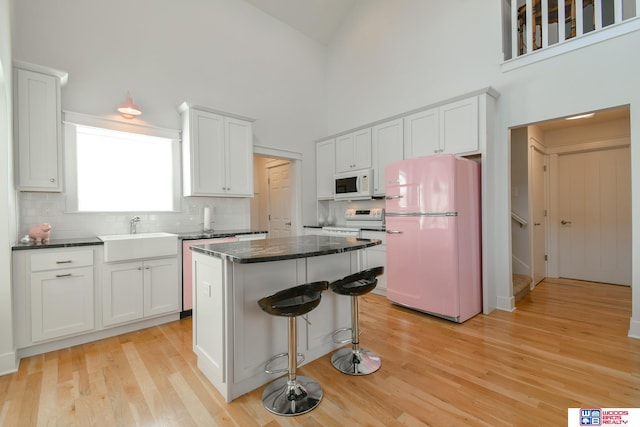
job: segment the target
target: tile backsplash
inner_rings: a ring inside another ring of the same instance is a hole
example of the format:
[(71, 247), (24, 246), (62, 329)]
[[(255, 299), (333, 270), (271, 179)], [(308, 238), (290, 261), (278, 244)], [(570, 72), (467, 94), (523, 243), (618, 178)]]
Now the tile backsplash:
[(65, 198), (64, 194), (56, 193), (18, 192), (19, 218), (19, 232), (18, 239), (28, 234), (29, 229), (36, 224), (47, 222), (52, 225), (51, 239), (67, 239), (80, 238), (106, 234), (120, 234), (129, 232), (129, 219), (137, 215), (142, 219), (137, 225), (137, 232), (192, 232), (203, 231), (203, 213), (205, 206), (211, 209), (212, 226), (214, 230), (233, 230), (250, 228), (250, 198), (228, 198), (186, 197), (181, 199), (180, 211), (168, 213), (164, 212), (146, 213), (142, 212), (106, 213), (66, 213)]

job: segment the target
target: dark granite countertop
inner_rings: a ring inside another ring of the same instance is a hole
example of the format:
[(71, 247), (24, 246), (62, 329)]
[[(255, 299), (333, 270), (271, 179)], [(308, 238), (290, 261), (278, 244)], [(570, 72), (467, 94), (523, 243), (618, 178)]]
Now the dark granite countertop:
[[(55, 248), (74, 247), (96, 245), (103, 245), (103, 241), (96, 236), (91, 237), (62, 239), (51, 239), (48, 244), (17, 243), (12, 246), (12, 250), (50, 249)], [(225, 230), (205, 232), (191, 231), (193, 232), (182, 232), (172, 233), (178, 235), (178, 239), (187, 240), (208, 239), (230, 237), (239, 235), (256, 234), (266, 234), (269, 232), (262, 230), (251, 230), (244, 229), (240, 230)]]
[(12, 248), (12, 250), (20, 250), (43, 249), (73, 247), (97, 245), (103, 245), (103, 241), (94, 236), (94, 237), (67, 239), (52, 239), (46, 244), (22, 243), (16, 243)]
[(220, 238), (231, 237), (240, 235), (261, 234), (268, 234), (268, 230), (251, 230), (244, 229), (240, 230), (212, 230), (207, 232), (199, 231), (177, 233), (180, 239), (185, 240), (192, 240), (207, 239)]
[(276, 261), (311, 257), (353, 251), (382, 244), (380, 240), (368, 239), (361, 239), (350, 237), (316, 236), (299, 236), (285, 238), (273, 238), (243, 242), (197, 245), (190, 247), (193, 251), (239, 263), (252, 263)]

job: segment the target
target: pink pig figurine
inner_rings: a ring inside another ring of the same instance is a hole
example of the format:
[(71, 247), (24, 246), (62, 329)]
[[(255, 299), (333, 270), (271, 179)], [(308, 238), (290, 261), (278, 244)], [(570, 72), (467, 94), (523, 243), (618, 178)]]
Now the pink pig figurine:
[(39, 224), (33, 226), (29, 231), (29, 236), (32, 242), (38, 245), (45, 244), (49, 242), (50, 232), (52, 228), (49, 223), (43, 223)]

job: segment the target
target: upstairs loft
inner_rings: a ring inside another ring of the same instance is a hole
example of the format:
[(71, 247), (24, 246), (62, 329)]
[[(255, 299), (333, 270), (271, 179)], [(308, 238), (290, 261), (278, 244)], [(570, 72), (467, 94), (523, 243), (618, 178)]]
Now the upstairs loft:
[(564, 0), (564, 8), (562, 0), (505, 0), (503, 4), (503, 49), (505, 61), (503, 71), (524, 65), (640, 29), (640, 19), (637, 14), (640, 9), (640, 0)]

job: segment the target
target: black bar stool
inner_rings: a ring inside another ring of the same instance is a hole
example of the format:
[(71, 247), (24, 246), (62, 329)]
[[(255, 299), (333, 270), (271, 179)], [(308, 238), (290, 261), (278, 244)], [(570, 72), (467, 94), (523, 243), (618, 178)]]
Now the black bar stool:
[[(289, 288), (259, 300), (258, 304), (261, 309), (271, 315), (288, 317), (288, 353), (283, 353), (270, 358), (265, 365), (265, 372), (270, 373), (288, 372), (288, 375), (272, 382), (267, 386), (262, 395), (263, 404), (266, 409), (274, 414), (286, 416), (293, 416), (307, 413), (316, 407), (324, 395), (321, 386), (314, 380), (307, 377), (296, 375), (297, 365), (304, 360), (304, 356), (297, 353), (297, 317), (309, 312), (319, 305), (322, 292), (328, 289), (328, 281), (319, 281)], [(288, 368), (274, 371), (268, 369), (270, 363), (276, 359), (288, 355)]]
[[(352, 314), (352, 328), (340, 328), (334, 332), (334, 341), (338, 343), (344, 343), (351, 342), (351, 347), (339, 350), (332, 355), (331, 361), (333, 366), (341, 372), (352, 375), (366, 375), (377, 371), (381, 365), (380, 357), (375, 353), (369, 350), (360, 348), (359, 343), (359, 337), (360, 333), (359, 324), (359, 315), (358, 296), (366, 294), (375, 288), (377, 284), (377, 277), (384, 273), (384, 267), (380, 266), (350, 275), (333, 282), (329, 286), (334, 293), (351, 296), (352, 300), (351, 308)], [(350, 340), (336, 340), (336, 335), (346, 330), (351, 330), (352, 335)]]

